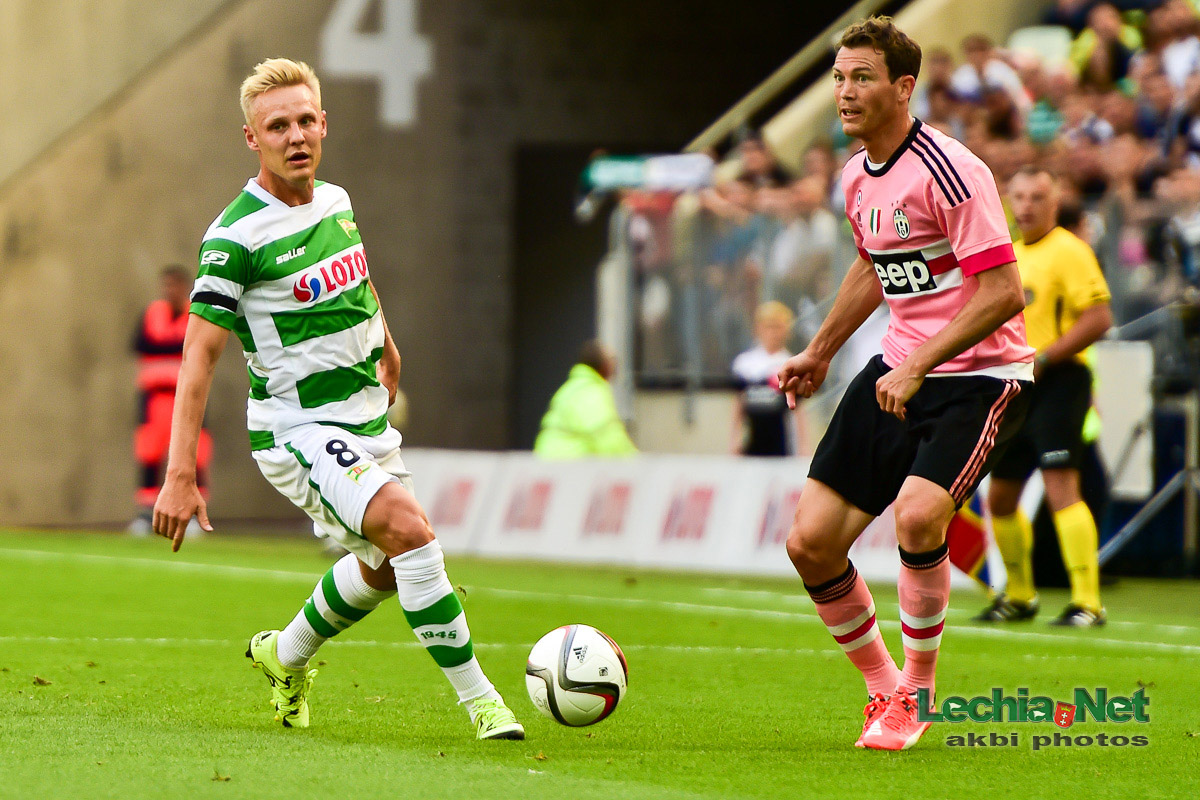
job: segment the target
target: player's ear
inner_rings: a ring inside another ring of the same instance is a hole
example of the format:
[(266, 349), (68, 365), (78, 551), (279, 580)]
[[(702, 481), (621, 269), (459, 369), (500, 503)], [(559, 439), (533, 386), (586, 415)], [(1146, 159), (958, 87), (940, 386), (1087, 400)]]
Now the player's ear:
[(903, 75), (898, 79), (897, 84), (900, 94), (900, 99), (906, 102), (910, 100), (915, 87), (915, 77), (910, 75)]
[(320, 113), (321, 117), (321, 132), (320, 134), (321, 138), (325, 138), (327, 134), (327, 116), (325, 111), (322, 109)]
[(244, 124), (243, 129), (248, 148), (256, 152), (260, 149), (253, 129), (248, 124)]

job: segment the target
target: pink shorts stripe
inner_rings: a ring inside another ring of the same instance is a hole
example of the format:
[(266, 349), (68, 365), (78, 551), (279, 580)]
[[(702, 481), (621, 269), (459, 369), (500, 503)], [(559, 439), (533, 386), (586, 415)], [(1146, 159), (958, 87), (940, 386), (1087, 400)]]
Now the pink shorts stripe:
[(963, 501), (967, 490), (974, 482), (994, 444), (996, 435), (1005, 410), (1012, 397), (1016, 395), (1020, 388), (1016, 381), (1006, 380), (1004, 391), (991, 407), (975, 449), (964, 468), (951, 487), (950, 494), (959, 503)]

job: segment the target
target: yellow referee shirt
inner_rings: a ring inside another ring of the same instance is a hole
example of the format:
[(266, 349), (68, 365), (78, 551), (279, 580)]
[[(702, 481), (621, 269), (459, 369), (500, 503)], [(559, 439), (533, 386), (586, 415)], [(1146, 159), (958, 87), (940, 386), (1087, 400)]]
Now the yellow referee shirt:
[[(1111, 295), (1095, 255), (1089, 245), (1064, 228), (1056, 227), (1031, 245), (1019, 241), (1013, 245), (1026, 299), (1025, 317), (1028, 344), (1041, 352), (1074, 325), (1083, 311), (1092, 306), (1110, 301)], [(1075, 355), (1076, 360), (1082, 361), (1081, 355)]]

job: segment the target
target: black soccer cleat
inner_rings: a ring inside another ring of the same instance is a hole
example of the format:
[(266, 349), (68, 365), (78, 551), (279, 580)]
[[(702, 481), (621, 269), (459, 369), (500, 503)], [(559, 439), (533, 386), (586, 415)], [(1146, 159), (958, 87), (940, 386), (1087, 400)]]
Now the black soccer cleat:
[(1023, 602), (1012, 600), (1005, 594), (1001, 593), (993, 601), (992, 605), (972, 619), (976, 621), (987, 622), (1009, 622), (1029, 620), (1037, 615), (1040, 605), (1037, 596), (1027, 602)]

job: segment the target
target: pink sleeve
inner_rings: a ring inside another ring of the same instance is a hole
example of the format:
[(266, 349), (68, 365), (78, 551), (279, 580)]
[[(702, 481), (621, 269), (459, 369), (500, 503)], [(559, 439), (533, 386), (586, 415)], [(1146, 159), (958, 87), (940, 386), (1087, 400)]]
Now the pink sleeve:
[(846, 216), (850, 224), (852, 230), (854, 242), (859, 255), (865, 261), (872, 261), (866, 250), (864, 249), (862, 236), (858, 226), (849, 211), (849, 205), (847, 202), (847, 207)]
[(960, 202), (951, 203), (934, 183), (929, 186), (931, 205), (950, 242), (954, 254), (965, 276), (969, 276), (1016, 260), (1006, 218), (995, 181), (989, 169), (979, 159), (957, 159), (953, 165), (971, 195)]

